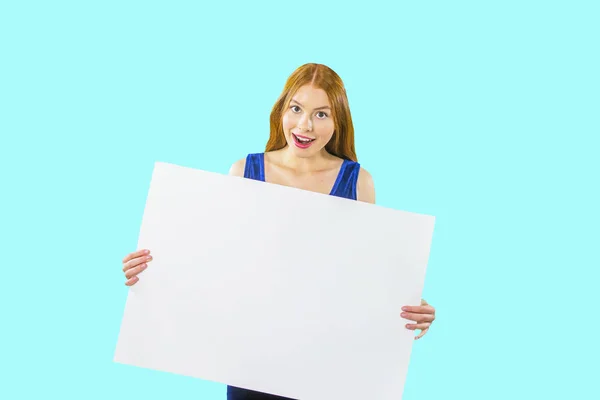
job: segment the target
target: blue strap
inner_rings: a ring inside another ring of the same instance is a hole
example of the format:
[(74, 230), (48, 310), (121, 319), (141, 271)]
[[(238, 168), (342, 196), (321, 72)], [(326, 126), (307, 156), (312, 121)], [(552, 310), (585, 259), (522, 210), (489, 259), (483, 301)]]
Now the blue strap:
[(348, 199), (357, 200), (357, 183), (360, 170), (360, 163), (351, 161), (345, 160), (344, 161), (333, 188), (330, 194), (334, 196), (348, 198)]
[(248, 154), (246, 160), (244, 176), (246, 178), (262, 181), (266, 180), (265, 179), (264, 168), (264, 153), (257, 153), (253, 154)]

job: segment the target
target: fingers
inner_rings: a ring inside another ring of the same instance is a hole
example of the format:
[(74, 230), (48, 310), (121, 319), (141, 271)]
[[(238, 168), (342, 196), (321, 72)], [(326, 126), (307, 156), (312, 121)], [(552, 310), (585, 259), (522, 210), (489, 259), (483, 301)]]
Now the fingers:
[(406, 319), (409, 320), (417, 322), (426, 322), (430, 323), (434, 321), (435, 319), (435, 315), (431, 313), (413, 313), (403, 312), (402, 314), (401, 312), (401, 317)]
[(142, 249), (135, 252), (128, 254), (122, 261), (123, 265), (124, 264), (130, 261), (135, 258), (141, 257), (149, 254), (151, 252), (150, 251), (146, 249)]
[(147, 268), (147, 264), (145, 263), (144, 263), (136, 267), (128, 269), (125, 274), (126, 278), (129, 279), (135, 276), (136, 276)]
[(428, 328), (423, 330), (413, 339), (417, 340), (421, 338), (427, 333), (429, 329)]
[(410, 330), (424, 330), (429, 329), (429, 328), (431, 325), (431, 323), (427, 322), (426, 323), (412, 324), (406, 324), (406, 328)]
[(414, 339), (417, 340), (421, 338), (429, 331), (431, 324), (435, 319), (435, 308), (430, 305), (423, 299), (421, 299), (421, 306), (406, 306), (401, 308), (404, 312), (400, 314), (405, 319), (417, 322), (416, 324), (407, 324), (406, 328), (410, 330), (422, 330)]
[(144, 256), (140, 257), (134, 258), (126, 262), (123, 266), (123, 272), (125, 272), (130, 269), (137, 267), (141, 264), (144, 263), (149, 262), (152, 260), (152, 256), (148, 255)]
[(139, 281), (139, 277), (137, 275), (143, 271), (147, 268), (148, 264), (153, 258), (149, 255), (150, 251), (146, 249), (143, 249), (129, 254), (122, 260), (123, 264), (123, 268), (122, 269), (125, 274), (126, 279), (125, 285), (129, 286), (133, 285)]
[(138, 282), (139, 280), (140, 279), (136, 276), (133, 277), (125, 282), (125, 285), (130, 286), (131, 286)]
[(406, 306), (402, 307), (403, 311), (415, 313), (420, 314), (435, 314), (435, 309), (433, 306), (429, 305), (423, 305), (419, 306)]

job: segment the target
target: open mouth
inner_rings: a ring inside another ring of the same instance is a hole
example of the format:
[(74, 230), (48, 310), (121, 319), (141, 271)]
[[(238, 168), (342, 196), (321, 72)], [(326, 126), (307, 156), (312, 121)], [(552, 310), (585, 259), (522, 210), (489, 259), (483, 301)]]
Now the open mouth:
[(293, 138), (294, 138), (295, 145), (301, 148), (307, 148), (316, 140), (306, 137), (297, 135), (292, 133)]

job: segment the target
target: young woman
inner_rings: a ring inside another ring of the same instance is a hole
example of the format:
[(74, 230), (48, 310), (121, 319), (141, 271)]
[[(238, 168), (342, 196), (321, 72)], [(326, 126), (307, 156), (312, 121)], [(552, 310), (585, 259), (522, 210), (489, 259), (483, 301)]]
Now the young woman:
[[(229, 171), (231, 175), (268, 182), (375, 204), (375, 191), (372, 177), (356, 160), (353, 123), (343, 82), (333, 70), (324, 65), (311, 63), (299, 67), (288, 79), (280, 96), (273, 107), (270, 118), (270, 136), (264, 153), (254, 153), (234, 163)], [(426, 334), (435, 318), (435, 309), (422, 299), (421, 306), (404, 306), (399, 316), (416, 323), (406, 325), (407, 329), (422, 330), (415, 340)], [(126, 256), (123, 260), (123, 269), (128, 287), (139, 281), (138, 274), (144, 270), (152, 259), (149, 250), (140, 250)], [(229, 386), (227, 400), (284, 400), (285, 398)]]

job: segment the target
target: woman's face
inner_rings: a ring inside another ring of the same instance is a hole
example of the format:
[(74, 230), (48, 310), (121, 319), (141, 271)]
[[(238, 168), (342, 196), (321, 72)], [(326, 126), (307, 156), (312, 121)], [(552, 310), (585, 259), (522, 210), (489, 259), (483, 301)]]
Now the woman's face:
[(299, 89), (292, 99), (287, 109), (283, 114), (283, 130), (289, 147), (300, 157), (309, 157), (319, 153), (326, 145), (333, 135), (335, 129), (331, 106), (327, 95), (324, 90), (309, 85), (305, 85)]

